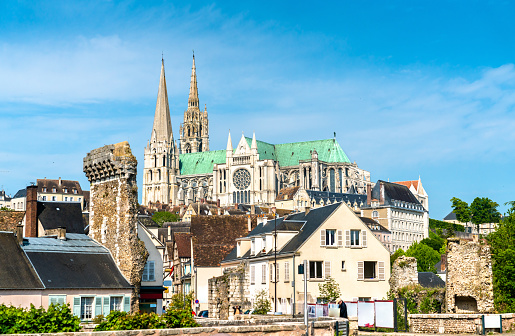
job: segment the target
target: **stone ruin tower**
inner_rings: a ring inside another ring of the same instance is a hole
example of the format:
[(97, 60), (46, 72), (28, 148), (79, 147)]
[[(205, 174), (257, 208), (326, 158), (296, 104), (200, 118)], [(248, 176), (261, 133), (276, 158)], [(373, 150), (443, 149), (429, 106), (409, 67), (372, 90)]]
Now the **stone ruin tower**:
[(89, 236), (94, 239), (110, 250), (112, 256), (123, 275), (134, 288), (131, 299), (131, 311), (139, 311), (139, 293), (143, 269), (147, 259), (148, 253), (143, 244), (138, 238), (137, 231), (137, 186), (136, 181), (137, 161), (131, 151), (129, 143), (125, 141), (114, 145), (107, 145), (90, 151), (83, 160), (83, 169), (90, 183), (90, 201)]
[(447, 312), (452, 313), (490, 313), (494, 311), (493, 283), (492, 265), (489, 245), (479, 242), (456, 238), (448, 238), (447, 255), (446, 297), (445, 297)]

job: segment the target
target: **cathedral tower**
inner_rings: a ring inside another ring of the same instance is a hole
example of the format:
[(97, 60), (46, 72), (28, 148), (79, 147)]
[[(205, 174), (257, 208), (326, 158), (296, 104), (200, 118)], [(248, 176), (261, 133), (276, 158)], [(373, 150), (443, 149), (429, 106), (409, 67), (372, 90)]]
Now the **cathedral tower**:
[(188, 107), (184, 114), (184, 121), (180, 127), (180, 147), (181, 153), (189, 153), (209, 151), (209, 130), (207, 108), (205, 107), (204, 111), (200, 111), (199, 104), (195, 60), (194, 54), (193, 56), (193, 61), (191, 79), (188, 103)]
[(174, 142), (167, 94), (166, 81), (164, 67), (164, 60), (162, 60), (161, 72), (160, 77), (154, 121), (150, 139), (144, 152), (143, 191), (142, 204), (148, 206), (149, 202), (169, 203), (176, 191), (176, 176), (178, 172), (179, 163), (178, 150)]

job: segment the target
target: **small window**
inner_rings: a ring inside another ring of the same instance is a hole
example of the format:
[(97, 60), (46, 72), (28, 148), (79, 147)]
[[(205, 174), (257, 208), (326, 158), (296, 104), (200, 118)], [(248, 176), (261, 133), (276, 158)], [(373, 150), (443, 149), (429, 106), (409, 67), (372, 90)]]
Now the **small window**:
[(335, 240), (336, 230), (326, 230), (326, 246), (333, 246), (336, 244)]
[(55, 305), (59, 305), (66, 304), (66, 295), (49, 295), (49, 305), (53, 304)]
[(73, 202), (74, 201), (74, 197), (70, 197), (70, 201)]
[(266, 284), (266, 273), (267, 275), (266, 268), (266, 264), (262, 264), (262, 284)]
[(45, 187), (43, 187), (42, 190), (42, 192), (47, 192), (47, 188)]
[(56, 201), (56, 196), (52, 196), (52, 201)]
[(379, 215), (378, 211), (375, 211), (375, 209), (372, 213), (372, 217), (374, 218), (378, 218), (379, 216)]
[(76, 194), (77, 194), (77, 189), (73, 189), (73, 193)]
[(341, 265), (341, 267), (342, 271), (346, 270), (345, 267), (345, 261), (342, 260)]
[(52, 192), (55, 193), (56, 192), (56, 188), (54, 188), (56, 187), (52, 188)]
[(351, 230), (351, 246), (359, 246), (360, 244), (360, 230)]
[(68, 197), (64, 197), (64, 201), (67, 202), (68, 201)]
[(65, 188), (63, 191), (64, 193), (68, 193), (68, 189)]
[(310, 261), (309, 264), (309, 278), (312, 279), (321, 279), (323, 278), (322, 271), (322, 261)]
[(43, 201), (47, 201), (47, 196), (43, 196), (42, 199)]

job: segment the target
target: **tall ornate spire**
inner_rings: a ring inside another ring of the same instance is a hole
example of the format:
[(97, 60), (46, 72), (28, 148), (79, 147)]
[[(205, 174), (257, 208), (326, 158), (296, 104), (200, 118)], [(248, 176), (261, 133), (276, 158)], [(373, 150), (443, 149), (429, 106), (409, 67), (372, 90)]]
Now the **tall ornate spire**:
[(188, 103), (188, 107), (199, 107), (199, 100), (198, 96), (197, 79), (196, 74), (195, 59), (194, 52), (193, 55), (193, 61), (191, 78), (189, 96)]
[(230, 130), (229, 131), (228, 140), (226, 149), (227, 151), (231, 151), (232, 153), (233, 149), (231, 137)]
[(253, 136), (252, 140), (251, 149), (256, 149), (257, 151), (257, 143), (256, 139), (255, 132), (253, 132)]
[(162, 59), (162, 63), (161, 70), (159, 86), (156, 105), (154, 121), (151, 138), (151, 142), (155, 140), (158, 141), (173, 141), (173, 136), (170, 115), (167, 93), (165, 74), (164, 67), (164, 59)]

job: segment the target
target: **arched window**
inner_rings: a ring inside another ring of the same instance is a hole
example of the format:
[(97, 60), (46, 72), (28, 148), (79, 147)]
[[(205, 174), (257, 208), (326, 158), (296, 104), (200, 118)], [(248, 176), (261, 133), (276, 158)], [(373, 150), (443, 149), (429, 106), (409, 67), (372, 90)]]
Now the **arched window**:
[(154, 167), (157, 167), (157, 157), (158, 156), (154, 155)]
[(236, 194), (236, 192), (233, 192), (233, 203), (237, 203)]
[(335, 192), (335, 173), (334, 169), (330, 169), (329, 172), (329, 191), (331, 192)]
[(152, 172), (153, 171), (149, 170), (148, 175), (149, 181), (152, 181)]
[(378, 211), (376, 211), (374, 210), (372, 214), (373, 219), (374, 218), (378, 218), (379, 216)]
[(190, 137), (191, 135), (191, 131), (190, 127), (187, 127), (187, 136)]
[(163, 155), (163, 164), (161, 165), (166, 166), (166, 157), (167, 156)]
[(161, 181), (161, 170), (159, 169), (157, 170), (158, 174), (158, 181)]

